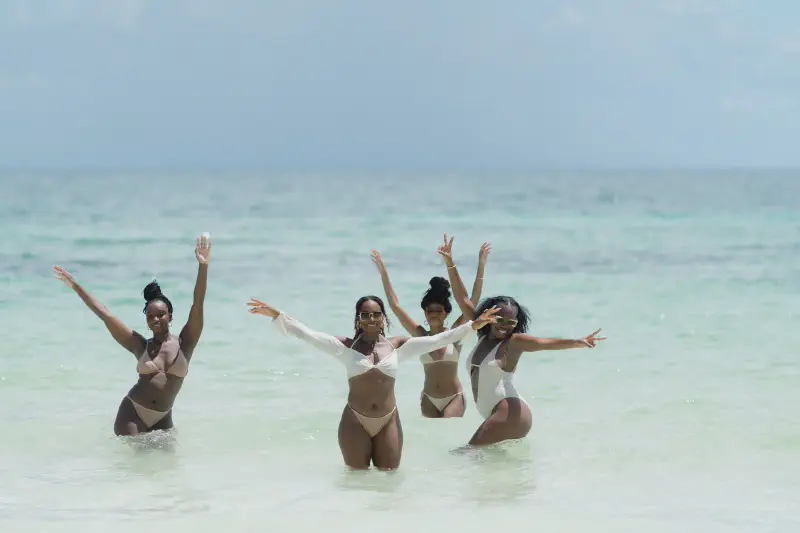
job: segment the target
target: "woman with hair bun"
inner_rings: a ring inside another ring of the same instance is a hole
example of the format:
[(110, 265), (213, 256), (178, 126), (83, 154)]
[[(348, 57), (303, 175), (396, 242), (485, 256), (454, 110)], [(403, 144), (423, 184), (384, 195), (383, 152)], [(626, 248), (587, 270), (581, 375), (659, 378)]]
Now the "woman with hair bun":
[(187, 374), (189, 364), (203, 328), (203, 307), (206, 289), (211, 242), (207, 233), (197, 239), (195, 252), (199, 265), (194, 292), (194, 298), (187, 322), (178, 336), (170, 332), (169, 326), (173, 316), (173, 305), (161, 291), (159, 284), (154, 280), (143, 289), (145, 304), (143, 311), (146, 317), (148, 327), (153, 333), (152, 339), (146, 339), (116, 317), (101, 303), (81, 286), (65, 269), (57, 265), (52, 268), (56, 277), (76, 292), (90, 310), (102, 320), (114, 339), (137, 358), (138, 381), (120, 403), (113, 430), (117, 436), (131, 436), (158, 430), (167, 430), (173, 427), (172, 412), (173, 404)]
[(477, 410), (484, 420), (470, 440), (469, 445), (480, 446), (524, 438), (532, 428), (532, 414), (529, 406), (514, 386), (514, 376), (522, 354), (547, 350), (561, 350), (577, 348), (593, 348), (607, 337), (597, 337), (600, 329), (582, 338), (567, 338), (535, 337), (527, 333), (530, 322), (529, 312), (513, 297), (501, 295), (488, 298), (476, 307), (473, 301), (467, 297), (466, 290), (454, 263), (452, 252), (453, 237), (449, 241), (445, 233), (443, 245), (438, 248), (438, 252), (444, 259), (450, 280), (454, 289), (456, 302), (465, 316), (478, 315), (485, 309), (499, 309), (497, 319), (478, 330), (479, 340), (465, 361)]
[[(463, 417), (466, 406), (463, 396), (461, 383), (458, 377), (458, 363), (462, 346), (462, 342), (456, 342), (445, 347), (419, 356), (426, 376), (420, 398), (420, 407), (422, 415), (429, 418)], [(386, 267), (379, 253), (373, 249), (372, 259), (380, 272), (385, 293), (390, 307), (408, 333), (416, 337), (435, 335), (444, 331), (448, 328), (447, 318), (452, 311), (450, 283), (442, 277), (434, 277), (429, 281), (430, 286), (423, 296), (420, 304), (425, 316), (428, 329), (420, 325), (402, 308), (390, 282)], [(485, 266), (491, 248), (489, 243), (483, 243), (480, 249), (478, 266), (471, 297), (474, 306), (480, 299)], [(461, 314), (451, 327), (455, 328), (471, 318)]]

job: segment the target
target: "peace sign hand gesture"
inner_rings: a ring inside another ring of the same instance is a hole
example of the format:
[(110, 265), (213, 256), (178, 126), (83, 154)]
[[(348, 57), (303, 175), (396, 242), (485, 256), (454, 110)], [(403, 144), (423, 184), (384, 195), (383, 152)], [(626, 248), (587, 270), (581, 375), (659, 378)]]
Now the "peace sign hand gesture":
[(445, 232), (444, 237), (444, 244), (438, 247), (437, 252), (444, 258), (445, 264), (449, 267), (454, 265), (452, 254), (452, 246), (454, 238), (452, 236), (448, 243), (447, 235)]
[(498, 306), (494, 306), (486, 310), (477, 318), (472, 322), (472, 327), (474, 330), (478, 330), (490, 323), (494, 323), (497, 321), (497, 317), (495, 315), (499, 312), (500, 308)]
[(592, 348), (596, 347), (596, 341), (600, 341), (608, 339), (606, 337), (595, 337), (601, 331), (601, 327), (593, 333), (585, 337), (578, 342), (580, 342), (587, 347)]

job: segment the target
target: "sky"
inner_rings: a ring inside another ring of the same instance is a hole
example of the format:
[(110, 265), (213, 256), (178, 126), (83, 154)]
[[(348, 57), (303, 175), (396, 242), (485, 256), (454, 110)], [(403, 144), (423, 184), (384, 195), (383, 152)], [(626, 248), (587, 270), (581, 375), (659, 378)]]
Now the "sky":
[(0, 168), (165, 168), (330, 169), (672, 167), (716, 166), (789, 167), (800, 165), (800, 2), (785, 0), (606, 0), (540, 1), (406, 0), (402, 2), (339, 0), (3, 0), (0, 4)]

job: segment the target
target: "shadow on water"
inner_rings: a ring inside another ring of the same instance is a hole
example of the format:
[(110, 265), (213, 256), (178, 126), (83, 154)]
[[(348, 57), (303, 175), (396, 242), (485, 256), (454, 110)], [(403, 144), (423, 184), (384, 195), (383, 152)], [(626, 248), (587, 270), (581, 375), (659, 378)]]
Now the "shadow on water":
[(528, 442), (517, 441), (487, 446), (477, 447), (467, 445), (456, 448), (450, 451), (451, 456), (465, 458), (469, 463), (469, 467), (462, 470), (460, 482), (464, 497), (476, 503), (485, 505), (506, 504), (512, 501), (525, 499), (536, 491), (536, 485), (533, 456)]

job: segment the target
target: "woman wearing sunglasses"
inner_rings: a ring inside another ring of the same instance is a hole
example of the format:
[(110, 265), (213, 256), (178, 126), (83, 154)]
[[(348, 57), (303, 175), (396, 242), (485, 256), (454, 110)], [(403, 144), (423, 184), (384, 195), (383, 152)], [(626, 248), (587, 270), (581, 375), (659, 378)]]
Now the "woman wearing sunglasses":
[[(466, 403), (463, 396), (462, 385), (458, 377), (458, 363), (463, 343), (457, 342), (438, 350), (422, 354), (420, 360), (423, 366), (425, 378), (420, 398), (420, 407), (422, 415), (429, 418), (439, 418), (462, 417), (465, 411)], [(414, 337), (424, 337), (441, 333), (447, 329), (447, 318), (453, 309), (450, 300), (450, 283), (442, 277), (435, 277), (430, 280), (430, 287), (423, 296), (420, 304), (424, 312), (426, 328), (419, 324), (402, 308), (390, 282), (386, 267), (379, 253), (373, 249), (372, 259), (379, 271), (390, 308), (398, 318), (408, 333)], [(480, 249), (478, 267), (473, 287), (471, 301), (476, 306), (480, 298), (486, 261), (491, 249), (489, 243), (483, 243)], [(467, 321), (467, 315), (461, 314), (451, 326), (455, 328)]]
[(402, 451), (403, 437), (402, 429), (397, 411), (394, 387), (399, 362), (463, 340), (470, 333), (493, 322), (498, 309), (487, 309), (473, 321), (469, 321), (459, 327), (428, 337), (385, 337), (385, 328), (388, 324), (383, 301), (378, 296), (364, 296), (355, 304), (354, 337), (337, 337), (314, 331), (266, 303), (252, 297), (249, 303), (251, 313), (272, 317), (274, 326), (285, 335), (291, 335), (338, 359), (346, 368), (349, 390), (347, 403), (342, 413), (338, 433), (339, 444), (345, 465), (355, 469), (367, 469), (371, 464), (382, 469), (396, 469), (399, 465)]
[(466, 360), (476, 407), (485, 420), (469, 441), (469, 445), (486, 445), (525, 437), (531, 429), (532, 419), (530, 408), (516, 390), (513, 383), (514, 372), (523, 353), (544, 350), (559, 350), (573, 348), (594, 348), (597, 342), (607, 338), (596, 336), (600, 329), (582, 339), (543, 338), (526, 335), (529, 319), (528, 311), (512, 297), (497, 296), (486, 299), (476, 308), (467, 295), (466, 290), (453, 261), (452, 252), (453, 237), (448, 241), (445, 233), (443, 245), (437, 250), (444, 258), (457, 303), (465, 316), (474, 316), (487, 308), (498, 309), (497, 314), (492, 321), (478, 330), (478, 342)]

